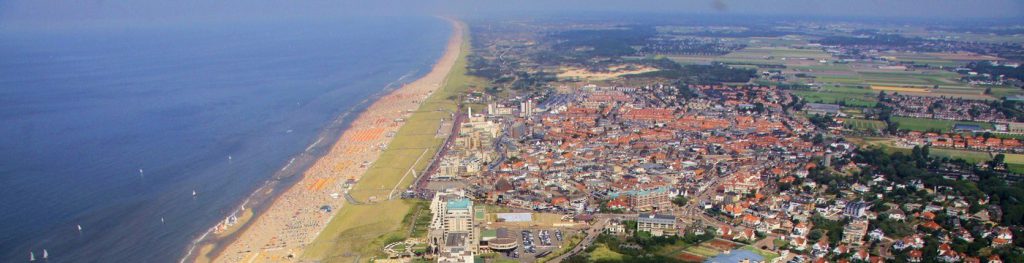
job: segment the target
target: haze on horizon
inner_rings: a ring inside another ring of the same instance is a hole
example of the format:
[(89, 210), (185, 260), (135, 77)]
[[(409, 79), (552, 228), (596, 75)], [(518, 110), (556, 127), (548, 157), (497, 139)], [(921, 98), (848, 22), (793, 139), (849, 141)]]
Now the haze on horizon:
[(982, 0), (978, 1), (932, 0), (885, 1), (879, 0), (857, 1), (833, 0), (791, 0), (769, 1), (747, 0), (705, 0), (693, 1), (647, 0), (630, 1), (592, 0), (545, 1), (539, 0), (509, 1), (437, 0), (415, 1), (385, 0), (379, 1), (357, 1), (349, 0), (329, 1), (239, 0), (215, 1), (186, 0), (180, 1), (138, 1), (116, 0), (72, 1), (48, 0), (10, 0), (0, 2), (0, 28), (58, 28), (88, 25), (105, 25), (112, 26), (219, 21), (275, 20), (302, 17), (329, 17), (419, 15), (492, 16), (541, 14), (570, 14), (574, 12), (646, 12), (713, 15), (753, 15), (890, 18), (967, 20), (1021, 20), (1024, 16), (1024, 2), (1011, 0)]

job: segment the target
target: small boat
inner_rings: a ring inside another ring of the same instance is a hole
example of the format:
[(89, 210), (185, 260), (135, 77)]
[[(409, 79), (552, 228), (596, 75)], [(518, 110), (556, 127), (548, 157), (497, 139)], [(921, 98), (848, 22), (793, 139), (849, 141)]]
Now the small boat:
[(192, 192), (192, 196), (195, 197), (197, 196), (197, 193), (194, 189)]
[(140, 177), (144, 177), (144, 173), (143, 169), (139, 168), (141, 169), (139, 169)]
[(34, 262), (36, 260), (33, 252), (30, 251), (30, 262)]
[(77, 228), (78, 230), (81, 235), (82, 230), (82, 226), (79, 224), (78, 223)]
[(162, 216), (160, 220), (162, 225), (163, 224), (164, 224), (165, 221), (163, 217)]
[(47, 258), (48, 260), (48, 253), (46, 249), (43, 249), (42, 259), (46, 260)]

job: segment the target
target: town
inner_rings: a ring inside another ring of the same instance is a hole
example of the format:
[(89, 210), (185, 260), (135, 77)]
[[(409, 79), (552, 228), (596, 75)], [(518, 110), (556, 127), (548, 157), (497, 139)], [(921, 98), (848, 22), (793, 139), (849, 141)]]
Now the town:
[(936, 37), (944, 33), (968, 35), (954, 29), (935, 29), (924, 35), (908, 35), (898, 28), (869, 29), (871, 25), (782, 23), (772, 26), (684, 26), (650, 23), (511, 22), (469, 21), (473, 38), (467, 74), (483, 80), (462, 95), (460, 106), (441, 126), (447, 141), (426, 170), (402, 197), (429, 201), (430, 220), (421, 238), (394, 241), (386, 247), (390, 260), (425, 260), (441, 262), (732, 262), (1021, 262), (1024, 258), (1024, 143), (1024, 97), (1020, 43), (974, 42)]

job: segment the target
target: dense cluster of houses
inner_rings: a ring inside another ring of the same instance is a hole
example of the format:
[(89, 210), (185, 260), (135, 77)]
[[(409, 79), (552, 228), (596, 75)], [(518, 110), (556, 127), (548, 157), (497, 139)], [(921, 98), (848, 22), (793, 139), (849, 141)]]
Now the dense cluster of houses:
[(931, 132), (924, 132), (912, 131), (896, 137), (898, 146), (908, 147), (929, 145), (935, 147), (976, 150), (983, 151), (1016, 152), (1024, 152), (1024, 145), (1020, 140), (1012, 138), (1000, 138), (993, 136), (986, 137), (981, 135), (977, 136), (966, 134), (953, 133), (949, 134), (943, 134)]
[(959, 98), (934, 97), (924, 96), (913, 96), (898, 94), (886, 95), (887, 100), (880, 102), (893, 108), (892, 116), (898, 116), (965, 121), (996, 122), (1005, 123), (1012, 122), (1006, 115), (999, 111), (992, 108), (988, 101)]
[[(731, 175), (721, 186), (734, 192), (751, 192), (766, 185), (765, 180), (782, 174), (785, 169), (798, 166), (812, 156), (825, 153), (797, 135), (797, 131), (811, 130), (810, 124), (785, 117), (780, 109), (789, 97), (770, 87), (693, 86), (689, 88), (706, 95), (699, 99), (686, 99), (675, 96), (675, 87), (657, 86), (638, 88), (585, 86), (571, 91), (560, 103), (538, 105), (535, 114), (523, 114), (519, 111), (503, 111), (471, 117), (475, 123), (502, 123), (506, 133), (484, 133), (485, 140), (495, 148), (493, 168), (466, 179), (478, 187), (478, 194), (490, 201), (526, 209), (560, 211), (594, 212), (603, 209), (617, 211), (650, 211), (656, 209), (672, 209), (671, 199), (678, 195), (690, 195), (707, 186), (707, 177)], [(490, 109), (511, 108), (496, 104)], [(481, 137), (463, 131), (465, 137)]]
[[(955, 238), (981, 238), (995, 248), (1012, 243), (1012, 232), (991, 223), (1002, 211), (988, 209), (970, 211), (971, 203), (951, 189), (935, 188), (918, 181), (898, 184), (882, 173), (869, 180), (832, 190), (810, 178), (812, 170), (857, 171), (867, 165), (849, 161), (855, 153), (853, 145), (841, 142), (815, 145), (807, 134), (817, 129), (805, 119), (788, 115), (782, 109), (790, 97), (772, 87), (690, 86), (689, 90), (700, 96), (688, 98), (677, 95), (675, 87), (658, 85), (639, 88), (601, 87), (590, 85), (547, 95), (550, 100), (534, 106), (532, 100), (523, 99), (518, 107), (496, 101), (482, 114), (472, 114), (461, 126), (452, 153), (447, 157), (455, 168), (446, 179), (467, 182), (469, 194), (482, 201), (523, 209), (585, 215), (595, 213), (641, 213), (643, 222), (639, 227), (662, 236), (703, 230), (706, 223), (715, 228), (717, 237), (752, 243), (767, 237), (783, 240), (788, 245), (774, 249), (814, 260), (874, 261), (903, 257), (912, 263), (921, 253), (923, 238), (938, 235), (943, 245)], [(1022, 146), (1018, 140), (974, 137), (954, 134), (912, 133), (900, 139), (901, 143), (952, 147), (983, 147), (1011, 151)], [(890, 191), (928, 191), (930, 200), (900, 204), (888, 203), (881, 212), (865, 199), (883, 199)], [(832, 240), (815, 228), (814, 221), (821, 218), (841, 224), (841, 239)], [(672, 200), (680, 195), (694, 201), (704, 215), (687, 214)], [(891, 233), (879, 226), (879, 222), (908, 224), (914, 233)], [(948, 249), (936, 252), (955, 262), (975, 260), (965, 254)], [(465, 169), (466, 159), (482, 160), (471, 172)], [(968, 229), (961, 221), (991, 222)], [(880, 244), (888, 250), (868, 249)], [(941, 212), (943, 220), (935, 219)]]

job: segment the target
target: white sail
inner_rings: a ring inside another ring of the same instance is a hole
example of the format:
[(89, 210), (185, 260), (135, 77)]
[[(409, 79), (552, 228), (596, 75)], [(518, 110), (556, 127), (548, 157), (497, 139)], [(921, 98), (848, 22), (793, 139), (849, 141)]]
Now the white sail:
[(46, 249), (43, 249), (43, 252), (42, 257), (44, 260), (48, 258), (48, 253)]
[(165, 221), (163, 217), (162, 216), (161, 219), (160, 218), (162, 225)]
[(79, 223), (79, 225), (77, 225), (77, 228), (79, 232), (82, 232), (82, 227)]
[(194, 197), (197, 196), (197, 192), (194, 190), (193, 189), (192, 194)]
[(144, 173), (143, 169), (139, 168), (141, 169), (139, 169), (140, 177), (144, 177)]
[(36, 260), (33, 252), (30, 251), (30, 261), (34, 261)]

